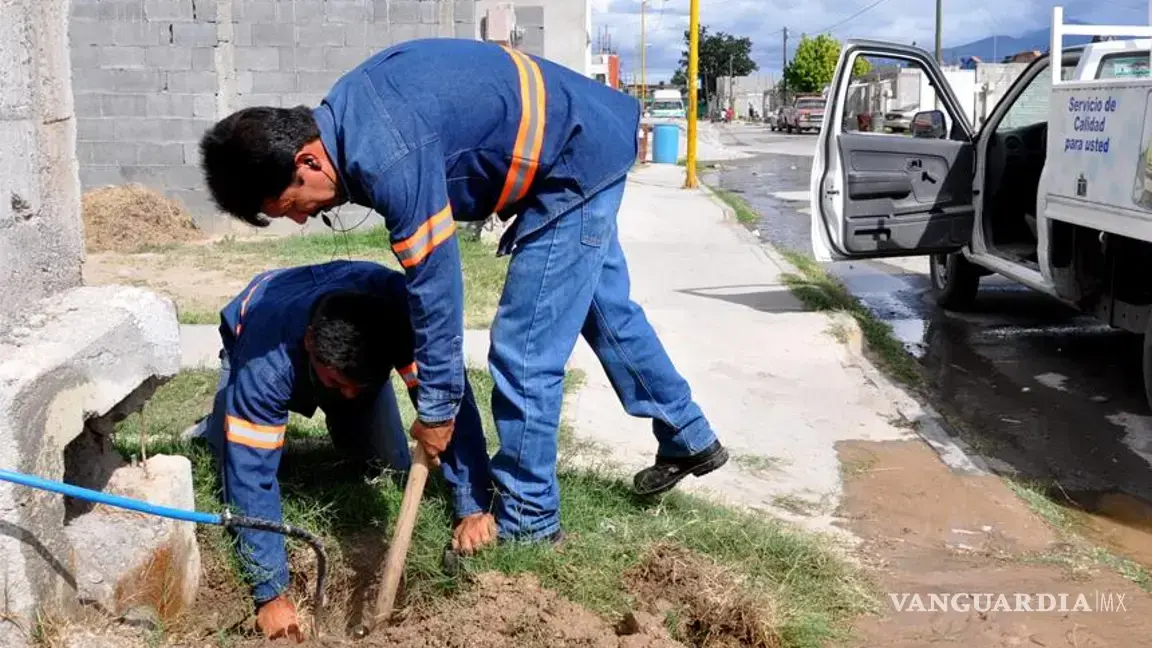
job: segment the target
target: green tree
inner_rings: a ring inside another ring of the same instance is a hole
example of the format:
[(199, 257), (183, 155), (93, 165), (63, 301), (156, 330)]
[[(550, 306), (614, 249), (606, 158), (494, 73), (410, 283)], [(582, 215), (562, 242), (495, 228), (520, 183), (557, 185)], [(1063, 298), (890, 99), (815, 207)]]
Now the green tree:
[[(832, 81), (842, 46), (839, 41), (827, 34), (822, 34), (813, 38), (803, 35), (798, 44), (792, 59), (783, 72), (789, 92), (819, 92)], [(871, 68), (869, 62), (862, 58), (857, 58), (853, 67), (853, 76), (865, 75)]]
[[(706, 97), (714, 95), (716, 91), (718, 78), (731, 75), (738, 77), (745, 76), (760, 68), (751, 58), (752, 42), (748, 37), (738, 37), (722, 32), (710, 34), (706, 26), (701, 25), (699, 30), (698, 61), (699, 83)], [(679, 68), (672, 78), (672, 83), (687, 85), (688, 81), (686, 72), (689, 60), (689, 48), (690, 30), (684, 30), (684, 46)]]

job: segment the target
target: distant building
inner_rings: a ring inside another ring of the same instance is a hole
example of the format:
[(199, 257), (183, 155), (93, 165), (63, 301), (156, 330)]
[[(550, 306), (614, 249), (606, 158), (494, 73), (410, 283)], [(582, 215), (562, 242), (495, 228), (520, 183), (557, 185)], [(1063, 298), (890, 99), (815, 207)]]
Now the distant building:
[(621, 89), (620, 72), (620, 60), (618, 55), (614, 54), (594, 54), (591, 59), (591, 64), (588, 74), (594, 79), (615, 89)]
[(1028, 50), (1011, 55), (1005, 58), (1002, 62), (1005, 63), (1030, 63), (1041, 57), (1041, 52), (1037, 50)]
[(983, 64), (983, 62), (981, 58), (977, 56), (962, 57), (960, 63), (960, 68), (966, 70), (973, 70)]

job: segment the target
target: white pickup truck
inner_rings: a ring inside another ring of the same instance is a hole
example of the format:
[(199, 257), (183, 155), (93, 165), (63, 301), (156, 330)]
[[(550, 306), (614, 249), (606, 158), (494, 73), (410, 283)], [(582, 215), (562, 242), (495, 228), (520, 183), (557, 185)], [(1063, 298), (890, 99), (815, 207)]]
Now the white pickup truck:
[[(852, 39), (842, 48), (813, 162), (810, 184), (813, 248), (819, 261), (928, 255), (935, 300), (944, 308), (962, 310), (976, 299), (981, 277), (997, 273), (1094, 315), (1111, 326), (1144, 335), (1144, 379), (1147, 398), (1152, 405), (1152, 78), (1148, 78), (1152, 27), (1064, 25), (1062, 8), (1053, 9), (1053, 51), (1062, 53), (1058, 61), (1045, 54), (1020, 75), (978, 130), (972, 127), (932, 56), (921, 49), (890, 43)], [(855, 60), (865, 57), (919, 66), (928, 76), (940, 102), (937, 110), (930, 101), (913, 119), (912, 136), (858, 131), (846, 99)], [(1140, 40), (1107, 40), (1077, 47), (1063, 47), (1064, 35), (1140, 38)]]

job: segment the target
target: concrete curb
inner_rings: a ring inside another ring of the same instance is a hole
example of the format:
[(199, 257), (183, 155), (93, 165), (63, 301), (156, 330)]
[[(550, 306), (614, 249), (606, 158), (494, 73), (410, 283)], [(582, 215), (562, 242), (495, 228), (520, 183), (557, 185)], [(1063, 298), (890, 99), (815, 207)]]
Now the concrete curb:
[(794, 266), (777, 250), (770, 244), (763, 241), (755, 234), (737, 220), (735, 210), (716, 194), (714, 189), (701, 181), (699, 187), (702, 193), (721, 209), (729, 226), (736, 230), (739, 236), (746, 242), (754, 244), (754, 249), (771, 263), (775, 265), (782, 273), (799, 274), (799, 270)]
[(898, 413), (912, 425), (917, 435), (927, 443), (947, 466), (957, 473), (976, 476), (987, 476), (993, 474), (984, 459), (962, 440), (949, 433), (947, 424), (941, 414), (929, 405), (921, 402), (892, 380), (872, 362), (863, 332), (855, 318), (845, 313), (830, 313), (829, 318), (847, 334), (846, 348), (854, 363), (895, 407)]

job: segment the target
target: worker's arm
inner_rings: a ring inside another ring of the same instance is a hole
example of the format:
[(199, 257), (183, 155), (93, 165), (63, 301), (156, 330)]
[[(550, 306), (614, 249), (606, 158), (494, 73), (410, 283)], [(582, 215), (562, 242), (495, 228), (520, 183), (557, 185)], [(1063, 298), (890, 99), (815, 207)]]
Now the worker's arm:
[(443, 156), (438, 141), (434, 140), (412, 150), (380, 172), (368, 188), (375, 210), (383, 215), (390, 233), (392, 250), (405, 271), (409, 312), (414, 338), (415, 360), (420, 378), (416, 407), (419, 418), (423, 423), (439, 423), (454, 419), (464, 392), (463, 335), (463, 280), (455, 224), (447, 193)]
[[(238, 365), (233, 370), (228, 388), (225, 424), (225, 450), (224, 479), (226, 501), (237, 514), (280, 522), (282, 513), (280, 488), (277, 475), (288, 417), (287, 404), (291, 391), (286, 378), (258, 360)], [(255, 602), (260, 603), (273, 599), (286, 589), (289, 581), (288, 564), (283, 535), (249, 529), (237, 529), (241, 562), (248, 576)]]

